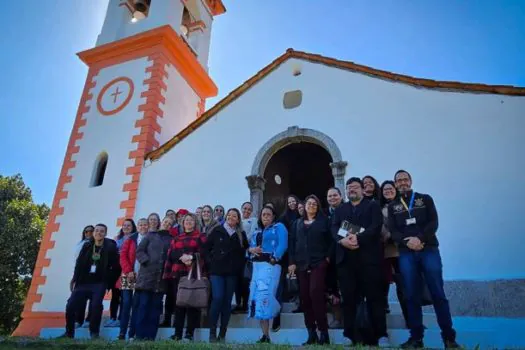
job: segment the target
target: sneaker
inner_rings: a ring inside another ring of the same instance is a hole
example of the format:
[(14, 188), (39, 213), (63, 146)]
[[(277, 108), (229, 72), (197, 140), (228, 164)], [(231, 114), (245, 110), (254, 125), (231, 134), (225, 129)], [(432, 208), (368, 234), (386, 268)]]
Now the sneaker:
[(458, 349), (462, 347), (454, 340), (446, 340), (445, 339), (444, 344), (445, 349)]
[(385, 337), (381, 337), (378, 341), (378, 346), (383, 348), (387, 348), (391, 347), (390, 341), (389, 341), (388, 337), (384, 336)]
[(279, 313), (273, 320), (271, 329), (273, 333), (274, 332), (278, 332), (281, 328), (281, 316)]
[(135, 338), (134, 337), (130, 337), (129, 339), (128, 337), (128, 342), (130, 342), (130, 343), (135, 341)]
[(271, 342), (269, 336), (264, 335), (256, 342), (260, 344), (265, 343), (269, 343)]
[(423, 340), (410, 337), (406, 342), (400, 345), (401, 348), (404, 349), (413, 349), (424, 348), (424, 345)]

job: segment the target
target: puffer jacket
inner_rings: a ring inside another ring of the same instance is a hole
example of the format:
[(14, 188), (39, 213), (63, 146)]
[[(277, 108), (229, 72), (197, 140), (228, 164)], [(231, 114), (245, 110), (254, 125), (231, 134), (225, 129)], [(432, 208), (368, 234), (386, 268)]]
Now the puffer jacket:
[(140, 264), (140, 268), (138, 272), (135, 289), (138, 290), (152, 291), (158, 293), (165, 293), (166, 289), (165, 281), (162, 278), (163, 272), (168, 250), (172, 237), (169, 231), (165, 230), (162, 230), (157, 232), (151, 232), (143, 238), (140, 244), (137, 248), (136, 254), (136, 258)]

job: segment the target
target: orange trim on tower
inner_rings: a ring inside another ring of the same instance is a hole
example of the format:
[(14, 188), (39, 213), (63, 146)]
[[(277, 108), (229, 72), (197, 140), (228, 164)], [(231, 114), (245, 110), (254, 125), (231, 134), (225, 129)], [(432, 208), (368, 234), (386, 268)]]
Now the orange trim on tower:
[[(126, 77), (118, 77), (109, 82), (103, 87), (98, 95), (97, 100), (97, 109), (100, 114), (107, 116), (113, 115), (118, 113), (125, 108), (130, 101), (133, 95), (134, 91), (134, 86), (133, 82), (130, 78)], [(129, 87), (129, 91), (127, 95), (124, 100), (118, 107), (111, 110), (105, 110), (102, 106), (102, 99), (109, 88), (110, 88), (115, 84), (121, 81), (127, 83)]]
[(212, 97), (217, 95), (218, 89), (198, 60), (194, 53), (171, 26), (165, 25), (146, 32), (142, 33), (114, 42), (102, 45), (89, 50), (84, 51), (78, 54), (82, 61), (91, 67), (105, 67), (130, 60), (162, 52), (169, 63), (174, 65), (181, 75), (198, 95), (202, 98)]
[(139, 106), (138, 110), (143, 113), (143, 118), (136, 121), (135, 127), (140, 128), (140, 132), (132, 137), (131, 143), (137, 143), (136, 149), (129, 152), (129, 159), (134, 160), (133, 166), (126, 168), (126, 175), (132, 175), (131, 181), (124, 184), (122, 190), (128, 193), (128, 197), (120, 203), (120, 208), (125, 210), (125, 214), (117, 220), (117, 225), (120, 226), (126, 218), (132, 218), (135, 212), (139, 185), (145, 154), (160, 145), (156, 137), (156, 133), (161, 131), (161, 127), (157, 120), (164, 116), (161, 105), (165, 103), (165, 98), (162, 94), (163, 89), (166, 92), (167, 86), (164, 80), (168, 77), (167, 68), (169, 62), (165, 55), (161, 53), (156, 53), (149, 56), (148, 60), (153, 62), (151, 66), (146, 69), (146, 73), (150, 72), (152, 76), (144, 80), (144, 85), (148, 85), (148, 89), (140, 95), (145, 98), (145, 102)]
[(42, 327), (49, 327), (64, 326), (65, 322), (64, 313), (48, 312), (33, 312), (33, 305), (41, 301), (42, 295), (38, 293), (38, 288), (46, 283), (46, 278), (43, 273), (43, 269), (50, 266), (51, 260), (46, 257), (48, 250), (54, 249), (54, 241), (52, 238), (53, 233), (57, 233), (61, 225), (57, 221), (58, 216), (63, 215), (65, 208), (61, 204), (61, 200), (68, 198), (68, 191), (65, 190), (65, 186), (72, 181), (72, 176), (68, 174), (76, 165), (76, 161), (72, 160), (74, 154), (80, 152), (80, 147), (76, 144), (78, 140), (83, 139), (83, 133), (78, 130), (87, 124), (87, 119), (84, 118), (84, 114), (88, 112), (90, 108), (87, 104), (94, 96), (89, 92), (97, 85), (93, 78), (98, 74), (99, 70), (95, 68), (90, 68), (88, 74), (67, 148), (55, 195), (52, 204), (47, 225), (44, 232), (36, 262), (32, 280), (25, 303), (24, 310), (22, 314), (22, 320), (12, 335), (15, 336), (38, 336)]
[(217, 16), (222, 14), (226, 12), (226, 9), (224, 5), (221, 0), (206, 0), (206, 3), (209, 8), (210, 9), (213, 16)]

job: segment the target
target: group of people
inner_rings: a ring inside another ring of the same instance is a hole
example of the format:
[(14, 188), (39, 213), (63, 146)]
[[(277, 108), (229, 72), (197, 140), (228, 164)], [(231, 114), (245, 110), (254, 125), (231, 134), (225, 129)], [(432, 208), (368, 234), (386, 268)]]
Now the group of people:
[[(406, 170), (398, 170), (392, 180), (383, 181), (382, 186), (371, 176), (349, 178), (346, 183), (346, 203), (339, 188), (334, 187), (327, 190), (328, 209), (323, 210), (320, 199), (311, 194), (302, 201), (294, 195), (288, 196), (286, 210), (279, 216), (271, 203), (264, 204), (257, 217), (253, 216), (253, 205), (249, 202), (242, 203), (241, 209), (205, 206), (197, 208), (193, 214), (183, 208), (177, 212), (169, 209), (162, 221), (156, 212), (138, 220), (126, 219), (115, 239), (107, 239), (107, 227), (103, 224), (85, 227), (77, 250), (75, 267), (71, 285), (71, 294), (66, 307), (66, 337), (74, 337), (75, 329), (88, 321), (92, 337), (98, 337), (103, 308), (102, 301), (107, 290), (112, 290), (109, 326), (120, 326), (119, 339), (155, 340), (158, 327), (174, 327), (173, 340), (181, 340), (186, 322), (184, 338), (192, 340), (195, 329), (200, 326), (202, 308), (192, 307), (176, 302), (184, 278), (193, 278), (195, 271), (209, 280), (211, 291), (207, 311), (210, 342), (224, 341), (231, 313), (247, 313), (248, 317), (259, 319), (262, 333), (259, 343), (270, 343), (270, 329), (275, 332), (279, 330), (284, 287), (288, 279), (297, 278), (299, 286), (299, 312), (303, 312), (308, 335), (305, 344), (330, 344), (327, 313), (329, 305), (337, 320), (342, 318), (344, 336), (354, 344), (389, 346), (386, 321), (389, 284), (395, 283), (399, 300), (410, 335), (403, 348), (423, 348), (422, 300), (424, 288), (428, 288), (446, 348), (458, 348), (448, 303), (443, 286), (442, 267), (437, 238), (438, 216), (432, 197), (412, 191), (412, 178)], [(366, 330), (359, 328), (356, 320), (358, 307), (364, 307), (369, 323)], [(88, 299), (90, 303), (88, 317), (83, 319)], [(232, 300), (235, 293), (236, 307), (232, 309)], [(164, 318), (160, 321), (164, 302)]]

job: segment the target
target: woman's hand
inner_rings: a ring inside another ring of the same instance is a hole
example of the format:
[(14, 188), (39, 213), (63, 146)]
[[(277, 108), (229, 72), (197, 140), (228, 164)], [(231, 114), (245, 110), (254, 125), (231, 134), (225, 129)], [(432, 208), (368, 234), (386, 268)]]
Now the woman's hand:
[(288, 268), (288, 270), (290, 277), (295, 275), (296, 267), (296, 266), (294, 263), (292, 266), (291, 264)]
[(188, 266), (189, 264), (190, 266), (193, 260), (193, 256), (188, 254), (183, 254), (179, 259), (182, 263)]
[(258, 255), (262, 253), (262, 248), (260, 247), (252, 247), (254, 248), (249, 248), (248, 250), (251, 254)]

